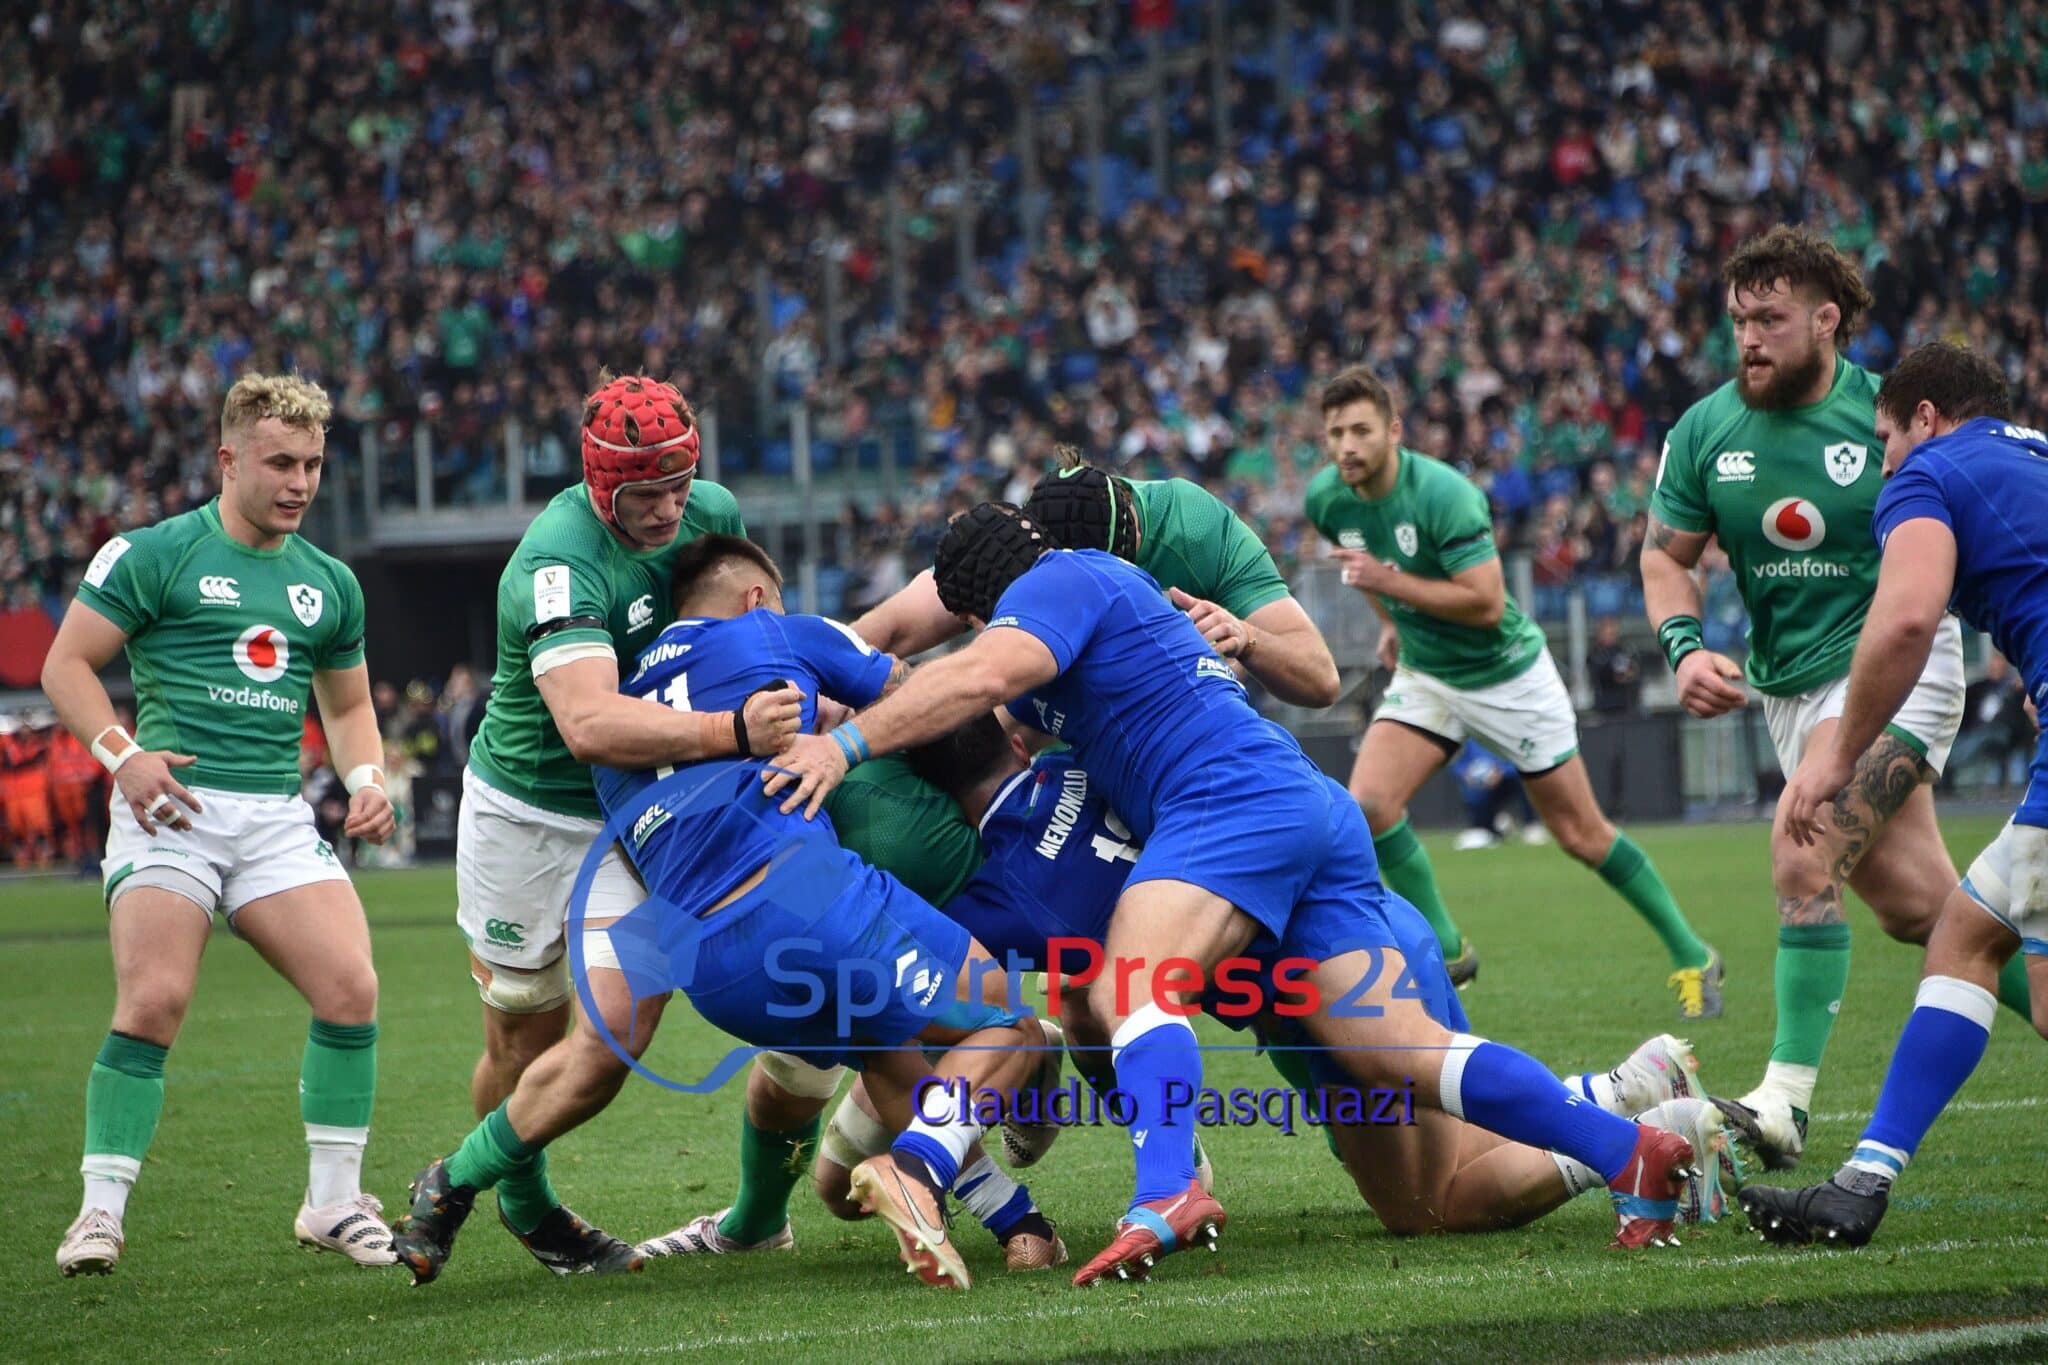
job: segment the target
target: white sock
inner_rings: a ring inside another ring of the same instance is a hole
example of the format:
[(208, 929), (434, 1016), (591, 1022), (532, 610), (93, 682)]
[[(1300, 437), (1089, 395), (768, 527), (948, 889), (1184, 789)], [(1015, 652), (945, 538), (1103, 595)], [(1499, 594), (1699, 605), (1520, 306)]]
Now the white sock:
[(96, 1208), (105, 1211), (118, 1221), (124, 1217), (126, 1204), (134, 1182), (139, 1174), (140, 1160), (112, 1154), (87, 1154), (82, 1162), (81, 1171), (84, 1178), (84, 1194), (80, 1214)]
[(963, 1169), (953, 1184), (953, 1193), (976, 1218), (984, 1223), (1003, 1209), (1020, 1188), (1019, 1183), (1000, 1169), (984, 1152)]
[(1445, 1048), (1439, 1084), (1439, 1109), (1455, 1118), (1464, 1119), (1462, 1078), (1473, 1051), (1485, 1040), (1470, 1034), (1453, 1034), (1450, 1042)]
[(1560, 1152), (1550, 1151), (1550, 1155), (1563, 1177), (1568, 1197), (1575, 1197), (1590, 1190), (1604, 1189), (1607, 1183), (1595, 1169)]
[(360, 1174), (368, 1129), (309, 1124), (305, 1125), (309, 1152), (308, 1205), (313, 1208), (327, 1208), (355, 1198), (360, 1192)]
[(1787, 1101), (1795, 1109), (1810, 1110), (1812, 1095), (1817, 1083), (1819, 1068), (1772, 1061), (1768, 1063), (1764, 1079), (1753, 1094), (1773, 1093)]
[(1561, 1079), (1568, 1089), (1602, 1109), (1612, 1113), (1623, 1114), (1619, 1104), (1617, 1085), (1612, 1073), (1572, 1073), (1561, 1075)]
[(945, 1171), (934, 1171), (933, 1175), (943, 1184), (951, 1184), (976, 1150), (984, 1132), (984, 1127), (968, 1118), (956, 1114), (947, 1116), (939, 1123), (929, 1122), (917, 1115), (905, 1131), (905, 1135), (922, 1135), (942, 1147), (953, 1159), (955, 1166), (950, 1178)]

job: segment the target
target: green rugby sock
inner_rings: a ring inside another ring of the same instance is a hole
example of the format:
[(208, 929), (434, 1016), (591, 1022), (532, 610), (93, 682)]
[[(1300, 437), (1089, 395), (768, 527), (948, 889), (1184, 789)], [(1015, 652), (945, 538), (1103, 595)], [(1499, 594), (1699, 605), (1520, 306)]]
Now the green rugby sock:
[(131, 1035), (110, 1031), (101, 1047), (88, 1077), (84, 1150), (87, 1157), (112, 1156), (139, 1163), (152, 1143), (163, 1105), (166, 1048)]
[(2031, 1026), (2032, 1016), (2031, 995), (2026, 966), (2026, 954), (2022, 952), (2014, 955), (1999, 973), (1996, 992), (2000, 1003), (2017, 1014)]
[(501, 1214), (520, 1233), (530, 1232), (558, 1203), (546, 1174), (545, 1147), (520, 1140), (507, 1115), (507, 1102), (502, 1104), (476, 1126), (446, 1163), (451, 1183), (473, 1186), (479, 1190), (497, 1188)]
[(1843, 923), (1808, 925), (1781, 925), (1774, 971), (1777, 1019), (1771, 1061), (1818, 1069), (1846, 988), (1850, 964), (1850, 929)]
[(745, 1245), (760, 1242), (780, 1232), (788, 1222), (788, 1206), (793, 1189), (808, 1173), (808, 1164), (823, 1126), (819, 1115), (798, 1128), (782, 1132), (761, 1131), (743, 1114), (740, 1188), (732, 1206), (717, 1226), (721, 1235)]
[(302, 1059), (300, 1087), (301, 1115), (305, 1123), (335, 1128), (366, 1128), (370, 1121), (375, 1096), (377, 1026), (374, 1022), (358, 1025), (338, 1025), (315, 1018), (311, 1022)]
[[(1307, 1052), (1301, 1046), (1268, 1048), (1266, 1054), (1276, 1070), (1291, 1088), (1306, 1097), (1313, 1096), (1319, 1088), (1313, 1078)], [(1320, 1126), (1331, 1154), (1341, 1159), (1332, 1124), (1326, 1123)]]
[(1407, 819), (1403, 820), (1372, 839), (1383, 880), (1389, 888), (1415, 906), (1425, 917), (1435, 933), (1446, 961), (1456, 958), (1463, 949), (1463, 938), (1442, 900), (1428, 855)]
[(1617, 831), (1616, 838), (1596, 870), (1599, 876), (1624, 899), (1655, 932), (1666, 948), (1674, 968), (1704, 967), (1710, 957), (1706, 944), (1695, 934), (1652, 861), (1626, 833)]

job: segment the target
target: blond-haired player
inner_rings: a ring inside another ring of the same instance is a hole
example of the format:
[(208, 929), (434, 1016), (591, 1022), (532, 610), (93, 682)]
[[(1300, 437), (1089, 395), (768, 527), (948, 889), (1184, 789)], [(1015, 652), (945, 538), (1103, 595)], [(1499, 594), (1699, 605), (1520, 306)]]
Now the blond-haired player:
[[(124, 1249), (124, 1208), (162, 1112), (164, 1062), (189, 1005), (215, 912), (303, 995), (313, 1012), (298, 1085), (310, 1161), (306, 1194), (294, 1224), (299, 1240), (366, 1265), (391, 1263), (391, 1233), (358, 1181), (375, 1089), (377, 983), (363, 906), (300, 793), (298, 753), (307, 706), (317, 700), (335, 763), (351, 796), (344, 833), (380, 843), (395, 827), (380, 768), (381, 746), (364, 658), (364, 605), (354, 574), (295, 534), (319, 486), (331, 403), (320, 386), (297, 376), (248, 374), (231, 387), (222, 410), (218, 499), (157, 525), (115, 536), (94, 556), (48, 655), (41, 681), (61, 719), (115, 777), (104, 869), (117, 996), (112, 1023), (87, 1080), (83, 1207), (55, 1255), (65, 1275), (110, 1272)], [(137, 735), (123, 731), (97, 673), (125, 647), (135, 676)]]

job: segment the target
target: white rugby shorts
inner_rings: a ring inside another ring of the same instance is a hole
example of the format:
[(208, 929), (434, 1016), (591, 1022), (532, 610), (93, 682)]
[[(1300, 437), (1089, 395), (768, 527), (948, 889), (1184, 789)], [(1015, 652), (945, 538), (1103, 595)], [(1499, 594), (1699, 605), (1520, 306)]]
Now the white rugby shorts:
[[(1886, 730), (1920, 753), (1938, 775), (1944, 769), (1962, 720), (1965, 684), (1960, 627), (1955, 617), (1946, 615), (1938, 630), (1926, 669)], [(1807, 738), (1819, 723), (1842, 716), (1848, 689), (1847, 675), (1822, 686), (1794, 696), (1763, 698), (1764, 716), (1781, 769), (1789, 777), (1803, 758)]]
[(1482, 688), (1460, 689), (1404, 666), (1397, 667), (1372, 720), (1395, 720), (1460, 746), (1469, 735), (1521, 772), (1539, 774), (1561, 765), (1577, 754), (1579, 745), (1575, 707), (1548, 648), (1518, 676)]

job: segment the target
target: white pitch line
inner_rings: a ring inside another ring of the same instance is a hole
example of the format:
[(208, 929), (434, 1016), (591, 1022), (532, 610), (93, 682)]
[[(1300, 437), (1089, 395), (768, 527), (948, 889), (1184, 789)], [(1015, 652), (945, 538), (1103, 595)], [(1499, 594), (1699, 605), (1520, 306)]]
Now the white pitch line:
[[(2048, 1097), (2030, 1096), (2006, 1099), (1959, 1101), (1952, 1102), (1944, 1109), (1943, 1113), (1999, 1112), (2032, 1109), (2048, 1105)], [(1815, 1114), (1811, 1119), (1822, 1122), (1844, 1122), (1868, 1119), (1870, 1110), (1858, 1111), (1833, 1111)]]
[(1990, 1346), (2048, 1345), (2048, 1319), (2034, 1319), (1976, 1324), (1958, 1327), (1912, 1328), (1863, 1333), (1829, 1340), (1806, 1340), (1765, 1347), (1676, 1358), (1676, 1365), (1781, 1365), (1792, 1362), (1826, 1365), (1875, 1365), (1928, 1359), (1930, 1351)]
[[(671, 1355), (700, 1350), (799, 1343), (907, 1331), (932, 1331), (965, 1326), (997, 1327), (1070, 1318), (1103, 1311), (1098, 1305), (1077, 1303), (1008, 1313), (971, 1313), (879, 1323), (858, 1323), (826, 1329), (790, 1329), (700, 1336), (658, 1345), (592, 1347), (489, 1362), (485, 1365), (563, 1365), (567, 1362)], [(1511, 1265), (1477, 1267), (1426, 1275), (1397, 1272), (1402, 1288), (1450, 1289), (1496, 1284), (1527, 1285), (1532, 1275), (1526, 1262)], [(1210, 1293), (1177, 1294), (1160, 1299), (1161, 1307), (1208, 1307), (1270, 1299), (1310, 1297), (1323, 1291), (1298, 1284), (1274, 1283)], [(1929, 1243), (1879, 1248), (1886, 1257), (1940, 1256), (1963, 1251), (1989, 1251), (2048, 1247), (2048, 1237), (2008, 1237), (1993, 1239), (1946, 1239)], [(1719, 1268), (1765, 1263), (1788, 1264), (1786, 1251), (1770, 1251), (1712, 1257), (1701, 1264)], [(1544, 1270), (1544, 1276), (1556, 1282), (1595, 1278), (1610, 1274), (1610, 1265), (1587, 1263)]]

